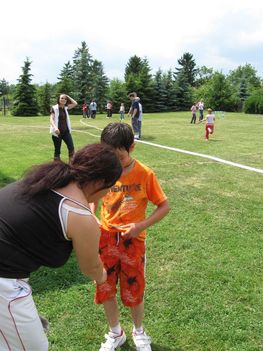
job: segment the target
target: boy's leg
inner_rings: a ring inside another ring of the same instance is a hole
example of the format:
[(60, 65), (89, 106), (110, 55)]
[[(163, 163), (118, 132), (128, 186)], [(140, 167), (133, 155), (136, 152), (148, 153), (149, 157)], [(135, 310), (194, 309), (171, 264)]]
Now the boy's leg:
[(107, 271), (107, 281), (104, 283), (96, 286), (95, 302), (103, 305), (107, 321), (110, 328), (109, 332), (105, 336), (105, 342), (101, 344), (100, 351), (113, 350), (126, 342), (126, 336), (119, 323), (119, 312), (116, 297), (117, 290), (116, 285), (117, 284), (120, 266), (119, 261), (119, 252), (118, 248), (119, 238), (119, 233), (112, 233), (102, 230), (100, 241), (100, 257)]
[(142, 327), (142, 323), (144, 315), (144, 301), (142, 301), (139, 305), (132, 307), (131, 308), (131, 313), (133, 321), (134, 326), (137, 330), (138, 329)]
[(107, 320), (110, 327), (112, 329), (118, 325), (119, 323), (119, 313), (117, 301), (115, 296), (113, 299), (103, 302), (104, 309)]

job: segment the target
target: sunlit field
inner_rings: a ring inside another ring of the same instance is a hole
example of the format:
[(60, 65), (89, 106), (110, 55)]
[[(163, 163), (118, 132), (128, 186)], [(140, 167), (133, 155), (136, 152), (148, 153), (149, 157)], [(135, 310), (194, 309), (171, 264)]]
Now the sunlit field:
[[(168, 197), (172, 210), (165, 219), (148, 230), (147, 247), (147, 283), (145, 299), (145, 329), (152, 339), (152, 351), (263, 351), (263, 215), (262, 191), (263, 187), (263, 174), (220, 163), (208, 159), (160, 148), (153, 145), (144, 144), (138, 141), (133, 156), (155, 170), (162, 186)], [(107, 329), (103, 308), (93, 303), (95, 285), (81, 274), (73, 254), (68, 263), (60, 269), (42, 268), (30, 277), (34, 298), (40, 313), (50, 321), (49, 339), (51, 351), (98, 351)], [(153, 143), (209, 155), (258, 169), (263, 169), (263, 116), (232, 113), (217, 114), (215, 131), (208, 143), (204, 138), (204, 124), (190, 125), (191, 112), (144, 114), (142, 133), (142, 140)], [(19, 179), (29, 167), (53, 159), (53, 146), (49, 131), (49, 117), (0, 117), (0, 186)], [(94, 120), (84, 119), (80, 116), (71, 116), (74, 143), (77, 149), (88, 143), (99, 142), (100, 129), (110, 122), (103, 114)], [(121, 323), (129, 339), (120, 350), (135, 351), (131, 336), (132, 323), (127, 308), (121, 308)], [(67, 160), (66, 145), (62, 144), (62, 159)], [(111, 121), (119, 121), (119, 116), (115, 113)]]

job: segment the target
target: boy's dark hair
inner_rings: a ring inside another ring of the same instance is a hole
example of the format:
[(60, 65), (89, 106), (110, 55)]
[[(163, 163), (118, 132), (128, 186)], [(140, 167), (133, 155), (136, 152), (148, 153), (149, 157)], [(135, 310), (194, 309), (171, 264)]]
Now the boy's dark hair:
[(134, 142), (134, 136), (131, 126), (126, 123), (122, 123), (114, 122), (116, 123), (111, 123), (106, 126), (103, 130), (101, 134), (101, 142), (112, 146), (113, 148), (118, 149), (122, 149), (124, 148), (128, 153), (130, 148)]
[(135, 97), (133, 98), (137, 97), (137, 93), (136, 92), (132, 92), (128, 94), (129, 99), (131, 97)]

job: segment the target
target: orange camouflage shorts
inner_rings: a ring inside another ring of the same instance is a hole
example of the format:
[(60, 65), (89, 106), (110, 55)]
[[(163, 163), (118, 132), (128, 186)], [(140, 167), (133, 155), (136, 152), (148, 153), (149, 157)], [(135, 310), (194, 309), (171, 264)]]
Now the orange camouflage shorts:
[(143, 300), (145, 285), (145, 242), (135, 238), (129, 239), (122, 238), (121, 233), (114, 233), (102, 230), (100, 241), (100, 256), (107, 272), (107, 281), (104, 283), (96, 286), (95, 303), (100, 304), (115, 297), (117, 293), (117, 286), (119, 281), (121, 299), (124, 305), (131, 307), (136, 306), (142, 302)]

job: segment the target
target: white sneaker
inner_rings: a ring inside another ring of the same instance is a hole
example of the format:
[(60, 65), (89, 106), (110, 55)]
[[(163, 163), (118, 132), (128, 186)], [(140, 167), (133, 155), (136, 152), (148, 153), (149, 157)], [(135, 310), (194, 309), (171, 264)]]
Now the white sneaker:
[(107, 334), (105, 334), (105, 339), (107, 340), (103, 343), (102, 343), (100, 348), (99, 351), (113, 351), (117, 349), (119, 347), (124, 344), (126, 340), (126, 336), (124, 331), (122, 329), (121, 335), (117, 336), (114, 333), (110, 332)]
[(134, 333), (132, 334), (134, 343), (137, 351), (150, 351), (152, 350), (150, 345), (151, 343), (151, 339), (144, 331), (142, 334), (138, 334)]

